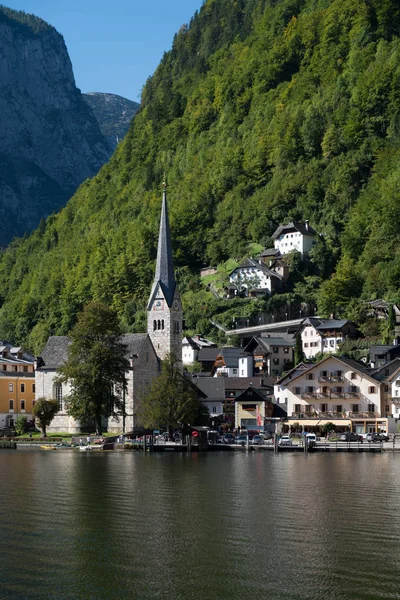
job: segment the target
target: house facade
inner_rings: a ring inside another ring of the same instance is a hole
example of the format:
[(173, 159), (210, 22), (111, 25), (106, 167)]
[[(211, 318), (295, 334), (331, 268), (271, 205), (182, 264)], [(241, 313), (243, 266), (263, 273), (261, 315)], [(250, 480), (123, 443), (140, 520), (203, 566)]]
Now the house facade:
[(317, 232), (310, 226), (308, 220), (303, 223), (295, 222), (291, 222), (287, 225), (279, 226), (272, 236), (274, 240), (274, 248), (279, 251), (282, 256), (290, 252), (295, 251), (299, 252), (303, 256), (309, 253), (315, 244), (318, 236)]
[[(283, 337), (279, 336), (263, 336), (259, 337), (254, 337), (247, 345), (244, 350), (248, 354), (252, 356), (252, 371), (251, 375), (257, 376), (258, 375), (277, 376), (292, 368), (294, 357), (294, 347), (295, 343), (292, 336)], [(242, 369), (240, 365), (240, 374)]]
[(289, 430), (295, 425), (305, 431), (321, 430), (324, 424), (329, 422), (334, 424), (338, 431), (352, 430), (358, 433), (367, 433), (375, 431), (383, 431), (390, 432), (396, 429), (394, 419), (389, 418), (382, 407), (381, 383), (362, 363), (341, 357), (333, 356), (324, 359), (318, 363), (288, 377), (278, 380), (275, 386), (275, 401), (280, 404), (285, 403), (287, 407), (288, 423)]
[(329, 319), (322, 319), (314, 317), (307, 317), (302, 322), (296, 334), (301, 336), (303, 352), (306, 359), (311, 359), (318, 354), (332, 353), (337, 353), (341, 345), (347, 337), (357, 337), (357, 328), (353, 323), (347, 320)]
[(18, 417), (23, 416), (29, 421), (33, 419), (32, 411), (35, 401), (35, 391), (34, 358), (20, 347), (15, 346), (7, 342), (1, 341), (0, 344), (0, 429), (5, 428), (13, 427)]
[(243, 263), (234, 269), (229, 276), (230, 283), (238, 290), (244, 289), (248, 293), (252, 291), (258, 291), (270, 295), (277, 290), (281, 288), (284, 281), (282, 275), (268, 268), (262, 261), (258, 262), (252, 259), (246, 259)]
[(201, 349), (208, 348), (216, 348), (217, 346), (215, 343), (207, 339), (200, 335), (197, 335), (192, 337), (186, 336), (182, 341), (182, 361), (183, 365), (193, 364), (192, 363), (198, 360), (199, 353)]

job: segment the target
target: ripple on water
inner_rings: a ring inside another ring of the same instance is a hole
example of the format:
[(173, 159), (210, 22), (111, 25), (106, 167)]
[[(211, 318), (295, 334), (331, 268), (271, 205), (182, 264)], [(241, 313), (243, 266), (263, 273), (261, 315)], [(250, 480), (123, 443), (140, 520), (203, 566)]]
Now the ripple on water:
[(142, 600), (171, 597), (178, 599), (204, 598), (215, 600), (251, 598), (294, 599), (355, 599), (400, 598), (399, 558), (400, 515), (398, 509), (400, 486), (400, 457), (365, 455), (277, 455), (247, 452), (186, 455), (143, 455), (139, 453), (88, 454), (71, 452), (45, 453), (27, 451), (23, 453), (0, 453), (2, 492), (0, 499), (0, 523), (4, 552), (0, 555), (1, 599), (99, 600), (124, 597)]

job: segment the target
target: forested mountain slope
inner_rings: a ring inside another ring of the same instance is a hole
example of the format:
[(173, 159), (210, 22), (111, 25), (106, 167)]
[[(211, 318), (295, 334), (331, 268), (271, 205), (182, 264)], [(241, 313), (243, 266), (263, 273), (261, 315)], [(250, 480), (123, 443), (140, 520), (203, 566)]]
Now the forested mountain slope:
[(91, 298), (108, 302), (116, 308), (126, 329), (143, 328), (141, 308), (149, 290), (153, 271), (161, 197), (162, 173), (167, 172), (173, 241), (181, 286), (186, 294), (186, 316), (193, 325), (193, 310), (207, 318), (213, 305), (204, 292), (195, 297), (196, 278), (191, 275), (202, 264), (244, 254), (249, 242), (267, 243), (278, 223), (306, 218), (327, 240), (315, 252), (312, 269), (303, 273), (296, 292), (306, 299), (318, 299), (320, 313), (335, 310), (344, 315), (355, 298), (379, 296), (397, 298), (400, 275), (399, 241), (400, 117), (400, 7), (395, 0), (207, 0), (188, 26), (181, 29), (143, 90), (142, 104), (123, 143), (94, 179), (85, 182), (59, 215), (50, 217), (29, 238), (17, 241), (2, 255), (0, 266), (0, 335), (18, 341), (25, 340), (36, 350), (50, 333), (65, 334), (74, 322), (76, 312)]

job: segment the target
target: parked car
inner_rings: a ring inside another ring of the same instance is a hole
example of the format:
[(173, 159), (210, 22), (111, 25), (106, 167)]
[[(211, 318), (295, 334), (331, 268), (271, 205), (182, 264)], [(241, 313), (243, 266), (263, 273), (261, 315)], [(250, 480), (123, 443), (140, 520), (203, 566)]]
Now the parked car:
[(287, 435), (282, 435), (279, 440), (278, 445), (281, 446), (287, 446), (292, 445), (292, 439)]
[(261, 435), (254, 435), (251, 441), (252, 444), (255, 445), (263, 445), (264, 443), (264, 437)]
[(363, 443), (363, 436), (359, 434), (352, 432), (346, 432), (340, 436), (340, 440), (342, 441), (349, 442), (358, 442)]
[(231, 433), (225, 433), (222, 438), (223, 443), (226, 444), (234, 444), (235, 442), (235, 436)]
[(308, 445), (308, 447), (312, 447), (316, 445), (317, 439), (317, 437), (315, 433), (306, 433), (305, 437)]
[(245, 445), (247, 443), (248, 437), (248, 436), (244, 434), (240, 434), (242, 435), (237, 436), (235, 442), (237, 444)]
[(388, 442), (390, 437), (386, 434), (373, 432), (375, 433), (371, 433), (367, 434), (366, 439), (369, 442)]

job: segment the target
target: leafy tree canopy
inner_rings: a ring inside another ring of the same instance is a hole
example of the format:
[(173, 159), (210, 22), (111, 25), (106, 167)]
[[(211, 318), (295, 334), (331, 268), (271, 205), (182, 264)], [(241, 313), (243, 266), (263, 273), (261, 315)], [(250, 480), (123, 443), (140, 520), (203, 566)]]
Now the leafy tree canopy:
[(77, 322), (70, 335), (71, 341), (69, 348), (67, 363), (59, 369), (58, 381), (63, 382), (69, 382), (71, 387), (71, 393), (65, 398), (68, 414), (85, 423), (89, 420), (94, 420), (97, 434), (101, 433), (102, 417), (119, 416), (124, 408), (123, 395), (126, 388), (126, 372), (129, 367), (129, 362), (125, 357), (126, 347), (121, 340), (121, 332), (116, 312), (101, 303), (92, 302), (87, 305), (79, 316)]
[(56, 400), (48, 400), (45, 398), (39, 398), (33, 407), (32, 412), (37, 421), (38, 424), (42, 431), (43, 437), (46, 437), (46, 429), (51, 423), (54, 417), (58, 410), (58, 404)]
[(199, 392), (187, 377), (183, 376), (177, 366), (176, 359), (170, 354), (162, 361), (161, 374), (153, 380), (148, 391), (141, 397), (141, 419), (147, 429), (165, 427), (170, 431), (183, 425), (195, 425), (201, 420), (204, 414), (204, 407), (199, 397)]

